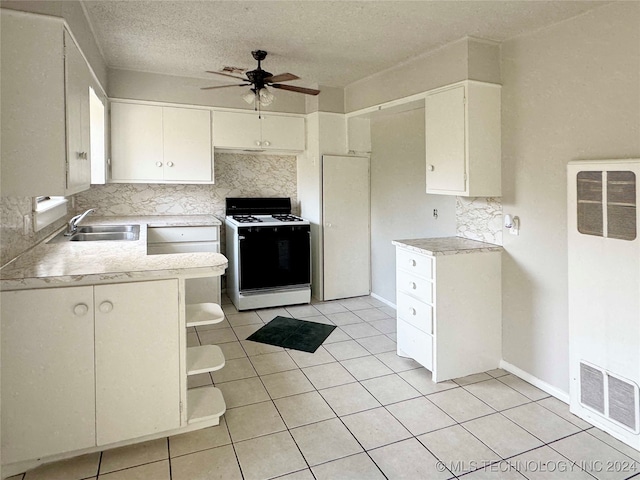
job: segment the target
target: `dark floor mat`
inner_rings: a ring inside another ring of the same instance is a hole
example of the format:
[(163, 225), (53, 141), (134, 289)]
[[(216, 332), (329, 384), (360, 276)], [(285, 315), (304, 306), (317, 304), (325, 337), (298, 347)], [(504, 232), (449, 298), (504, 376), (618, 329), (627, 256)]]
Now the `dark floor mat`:
[(272, 345), (313, 353), (324, 341), (332, 332), (337, 326), (279, 316), (272, 320), (247, 338), (247, 340)]

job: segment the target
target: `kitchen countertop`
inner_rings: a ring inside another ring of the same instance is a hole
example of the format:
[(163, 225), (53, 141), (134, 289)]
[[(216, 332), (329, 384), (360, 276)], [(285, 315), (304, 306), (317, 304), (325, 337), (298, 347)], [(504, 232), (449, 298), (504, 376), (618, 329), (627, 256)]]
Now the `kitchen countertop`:
[(0, 291), (43, 287), (84, 285), (105, 282), (123, 282), (144, 279), (207, 276), (222, 275), (227, 267), (227, 258), (221, 254), (205, 252), (156, 255), (147, 255), (147, 227), (178, 226), (221, 226), (221, 221), (211, 215), (186, 215), (182, 216), (155, 216), (87, 217), (82, 221), (81, 225), (140, 225), (140, 235), (137, 241), (67, 242), (46, 244), (61, 229), (5, 265), (0, 271)]
[(396, 240), (392, 241), (393, 245), (406, 248), (418, 253), (435, 256), (487, 252), (503, 251), (503, 247), (498, 245), (482, 242), (461, 237), (440, 237), (438, 238), (424, 238), (416, 239)]

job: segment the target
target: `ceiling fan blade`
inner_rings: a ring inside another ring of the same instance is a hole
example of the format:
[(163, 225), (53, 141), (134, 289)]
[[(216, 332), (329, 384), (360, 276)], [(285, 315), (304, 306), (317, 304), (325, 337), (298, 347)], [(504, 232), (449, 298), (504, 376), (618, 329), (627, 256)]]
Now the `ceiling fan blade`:
[(300, 78), (300, 77), (290, 73), (283, 73), (277, 75), (271, 76), (264, 79), (265, 82), (273, 83), (274, 82), (280, 82), (296, 80)]
[(233, 78), (239, 80), (246, 81), (244, 82), (249, 82), (249, 80), (245, 78), (227, 74), (225, 73), (214, 71), (207, 71), (205, 72), (210, 73), (224, 76)]
[(281, 89), (295, 92), (302, 93), (309, 95), (318, 95), (321, 91), (313, 89), (294, 86), (278, 84), (273, 84), (269, 86), (277, 89)]
[(248, 85), (246, 84), (234, 84), (232, 85), (222, 85), (218, 86), (202, 87), (199, 89), (204, 90), (208, 90), (213, 89), (230, 87), (241, 86), (245, 87)]

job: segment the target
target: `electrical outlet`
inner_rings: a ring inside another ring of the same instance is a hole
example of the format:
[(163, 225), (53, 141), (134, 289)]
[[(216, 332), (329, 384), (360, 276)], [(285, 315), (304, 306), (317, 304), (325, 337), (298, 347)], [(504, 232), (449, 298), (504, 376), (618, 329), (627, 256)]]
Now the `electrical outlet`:
[(436, 220), (438, 217), (438, 211), (437, 209), (433, 209), (433, 216)]

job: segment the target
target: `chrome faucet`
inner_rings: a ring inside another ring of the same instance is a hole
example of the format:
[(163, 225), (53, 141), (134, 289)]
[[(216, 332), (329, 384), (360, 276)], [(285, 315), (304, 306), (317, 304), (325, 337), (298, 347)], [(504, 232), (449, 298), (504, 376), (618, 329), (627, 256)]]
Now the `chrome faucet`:
[(70, 236), (76, 233), (77, 229), (77, 225), (88, 215), (96, 211), (94, 209), (89, 209), (81, 214), (75, 216), (70, 219), (67, 226), (67, 230), (64, 235), (66, 236)]

